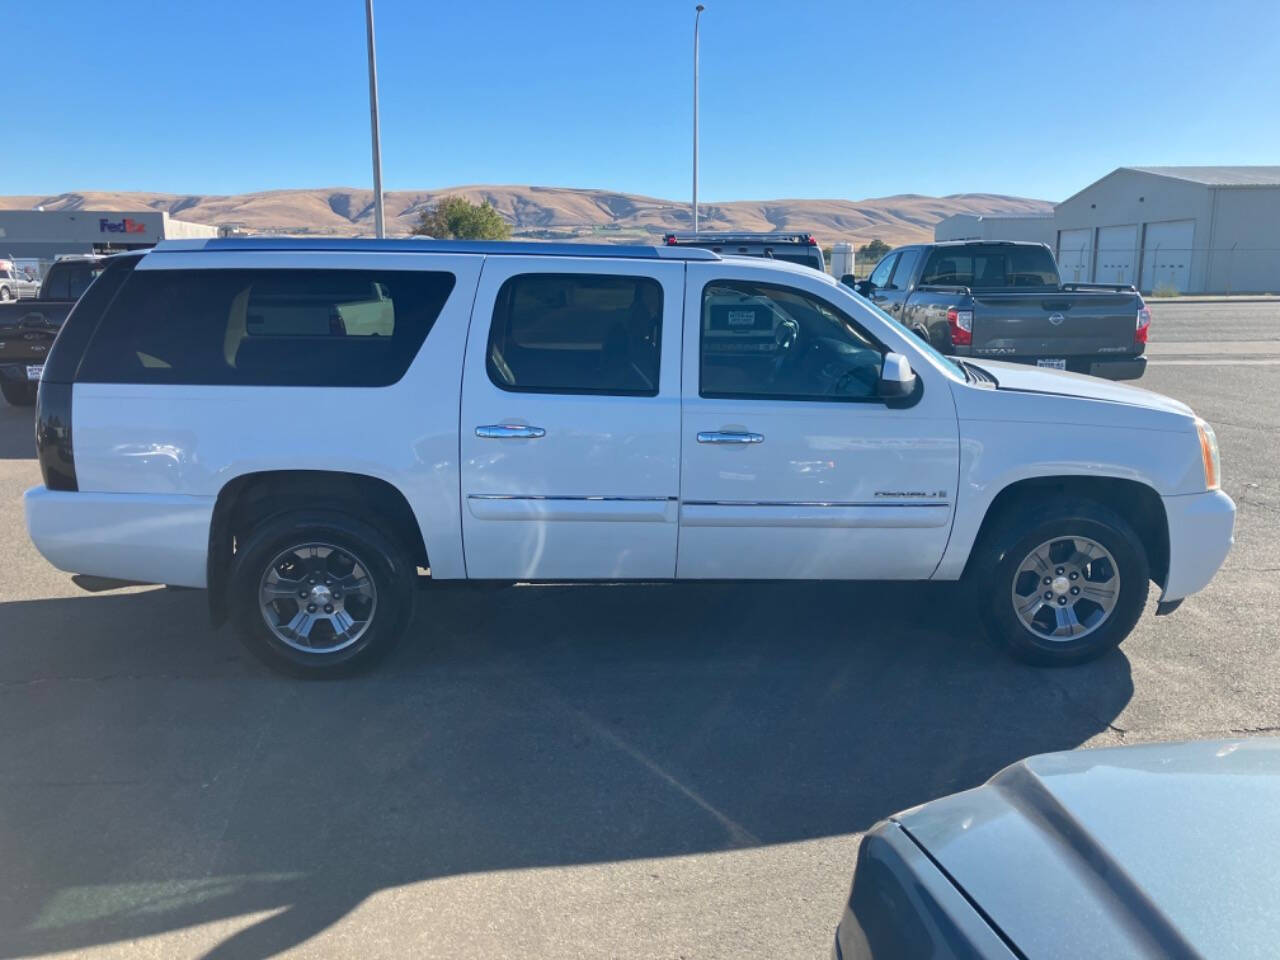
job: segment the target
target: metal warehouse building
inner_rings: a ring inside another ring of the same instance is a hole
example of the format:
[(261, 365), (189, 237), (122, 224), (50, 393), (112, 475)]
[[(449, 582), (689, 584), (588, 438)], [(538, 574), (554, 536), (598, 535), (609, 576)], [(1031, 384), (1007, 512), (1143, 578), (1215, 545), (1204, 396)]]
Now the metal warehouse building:
[(981, 215), (971, 214), (954, 214), (935, 224), (935, 240), (941, 241), (954, 240), (1013, 240), (1042, 242), (1052, 246), (1055, 239), (1053, 214), (1040, 214)]
[(0, 257), (51, 260), (60, 255), (118, 251), (150, 247), (163, 239), (215, 237), (218, 231), (214, 226), (171, 219), (166, 212), (151, 210), (140, 211), (42, 210), (0, 210)]
[[(1280, 292), (1280, 166), (1121, 167), (1056, 206), (1051, 218), (999, 217), (968, 218), (952, 217), (940, 222), (934, 232), (937, 239), (973, 238), (992, 240), (1038, 239), (1054, 247), (1064, 281), (1135, 283), (1145, 292), (1160, 289), (1189, 293), (1245, 293)], [(1031, 222), (1047, 229), (1039, 236), (1027, 234)]]

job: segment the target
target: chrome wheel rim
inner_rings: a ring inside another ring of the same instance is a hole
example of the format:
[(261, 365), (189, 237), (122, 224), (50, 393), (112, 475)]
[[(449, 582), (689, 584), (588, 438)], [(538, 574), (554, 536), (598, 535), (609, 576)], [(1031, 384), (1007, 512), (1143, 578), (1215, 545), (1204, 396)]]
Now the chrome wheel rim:
[(330, 654), (344, 649), (359, 641), (372, 623), (377, 603), (376, 589), (367, 565), (350, 550), (322, 542), (307, 542), (282, 550), (268, 566), (260, 581), (259, 604), (264, 621), (278, 641), (294, 649), (309, 654)]
[(1108, 550), (1096, 541), (1083, 536), (1063, 536), (1046, 541), (1030, 552), (1023, 560), (1013, 578), (1012, 601), (1015, 613), (1024, 627), (1039, 637), (1056, 642), (1074, 641), (1093, 633), (1108, 621), (1118, 601), (1120, 589), (1120, 575), (1118, 565)]

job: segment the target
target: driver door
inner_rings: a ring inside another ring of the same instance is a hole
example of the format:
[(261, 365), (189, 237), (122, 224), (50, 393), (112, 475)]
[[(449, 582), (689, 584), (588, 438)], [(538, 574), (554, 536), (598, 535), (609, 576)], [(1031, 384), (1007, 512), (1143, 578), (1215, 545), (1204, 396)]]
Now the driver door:
[(929, 578), (943, 554), (952, 521), (958, 465), (957, 421), (948, 384), (919, 370), (921, 389), (909, 405), (879, 400), (878, 381), (885, 348), (854, 320), (858, 302), (820, 279), (779, 271), (763, 283), (761, 271), (724, 262), (687, 263), (682, 390), (681, 489), (677, 577), (729, 579), (920, 579)]

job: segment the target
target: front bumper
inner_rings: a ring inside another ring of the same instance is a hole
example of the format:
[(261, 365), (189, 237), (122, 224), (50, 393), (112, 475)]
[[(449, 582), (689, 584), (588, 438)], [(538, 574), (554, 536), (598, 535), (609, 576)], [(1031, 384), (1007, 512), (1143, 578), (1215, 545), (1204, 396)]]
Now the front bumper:
[(28, 533), (38, 550), (53, 566), (65, 571), (114, 579), (202, 588), (206, 586), (208, 545), (214, 497), (51, 491), (42, 486), (27, 490), (23, 498)]
[(1160, 600), (1162, 604), (1180, 600), (1204, 588), (1222, 565), (1234, 541), (1235, 503), (1221, 489), (1198, 494), (1162, 497), (1168, 524), (1170, 553), (1168, 573)]
[[(1079, 371), (1094, 376), (1117, 381), (1139, 379), (1144, 375), (1148, 362), (1146, 356), (1110, 359), (1088, 361), (1087, 368)], [(1069, 360), (1068, 369), (1073, 369)]]

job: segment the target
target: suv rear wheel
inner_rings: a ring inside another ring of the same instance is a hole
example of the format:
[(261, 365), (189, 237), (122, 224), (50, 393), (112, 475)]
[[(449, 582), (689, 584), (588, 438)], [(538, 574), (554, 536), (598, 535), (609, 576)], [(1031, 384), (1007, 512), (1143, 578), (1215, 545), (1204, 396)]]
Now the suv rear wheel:
[(412, 613), (416, 568), (403, 547), (358, 519), (335, 511), (309, 511), (275, 516), (254, 529), (234, 555), (229, 583), (229, 598), (242, 641), (267, 665), (298, 675), (319, 677), (349, 673), (367, 666), (386, 654), (405, 632)]
[(7, 380), (0, 380), (0, 393), (9, 404), (15, 406), (31, 406), (36, 402), (37, 385), (33, 383)]
[(1079, 500), (1048, 507), (1030, 505), (1013, 513), (991, 534), (977, 559), (985, 623), (993, 639), (1015, 658), (1039, 665), (1071, 665), (1096, 658), (1120, 643), (1131, 632), (1145, 606), (1149, 590), (1150, 571), (1145, 549), (1133, 528), (1116, 513), (1096, 502)]

